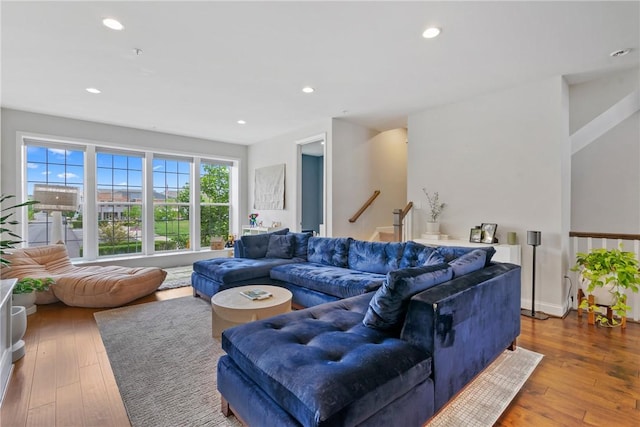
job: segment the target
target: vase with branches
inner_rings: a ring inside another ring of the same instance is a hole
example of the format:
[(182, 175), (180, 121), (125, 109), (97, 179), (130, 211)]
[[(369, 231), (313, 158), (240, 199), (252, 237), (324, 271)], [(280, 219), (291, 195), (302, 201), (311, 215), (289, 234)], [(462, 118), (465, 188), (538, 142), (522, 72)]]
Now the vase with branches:
[(427, 226), (427, 233), (434, 234), (439, 234), (439, 218), (442, 212), (445, 207), (445, 203), (444, 203), (439, 200), (439, 193), (435, 192), (431, 195), (424, 187), (422, 190), (427, 198), (429, 205), (428, 217)]

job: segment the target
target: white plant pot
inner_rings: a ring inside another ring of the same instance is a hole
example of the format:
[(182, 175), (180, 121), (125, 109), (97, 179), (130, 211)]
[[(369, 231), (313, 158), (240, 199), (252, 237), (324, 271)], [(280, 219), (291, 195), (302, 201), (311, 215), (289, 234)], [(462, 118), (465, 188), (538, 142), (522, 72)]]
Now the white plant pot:
[(25, 307), (21, 306), (12, 306), (11, 319), (12, 345), (12, 362), (15, 362), (25, 355), (25, 344), (22, 338), (23, 338), (27, 328), (27, 313)]
[(440, 223), (438, 222), (429, 222), (429, 220), (426, 224), (426, 233), (429, 234), (439, 234), (440, 230)]
[(581, 277), (581, 287), (585, 295), (590, 295), (590, 294), (594, 296), (595, 304), (609, 306), (613, 305), (614, 301), (614, 297), (611, 292), (614, 286), (612, 285), (607, 285), (603, 287), (596, 287), (590, 292), (586, 291), (591, 281), (586, 280)]
[(27, 315), (31, 315), (37, 311), (37, 306), (35, 305), (36, 297), (36, 291), (30, 293), (16, 294), (12, 294), (12, 304), (15, 306), (22, 306), (26, 308)]

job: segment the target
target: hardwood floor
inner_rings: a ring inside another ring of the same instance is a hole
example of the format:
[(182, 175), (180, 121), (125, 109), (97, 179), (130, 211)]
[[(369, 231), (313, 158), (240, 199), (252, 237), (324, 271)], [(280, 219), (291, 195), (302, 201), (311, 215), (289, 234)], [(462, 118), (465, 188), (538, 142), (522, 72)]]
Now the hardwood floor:
[[(583, 425), (640, 426), (640, 324), (629, 322), (626, 330), (596, 328), (586, 324), (586, 318), (579, 319), (573, 311), (567, 318), (539, 321), (522, 317), (522, 331), (517, 345), (546, 355), (542, 361), (496, 425), (501, 426), (574, 426)], [(0, 414), (0, 426), (5, 427), (38, 426), (103, 426), (126, 427), (129, 423), (93, 315), (98, 310), (67, 307), (60, 303), (48, 306), (39, 306), (38, 312), (28, 318), (28, 329), (25, 338), (28, 353), (15, 366)], [(134, 304), (191, 295), (191, 287), (158, 292)]]

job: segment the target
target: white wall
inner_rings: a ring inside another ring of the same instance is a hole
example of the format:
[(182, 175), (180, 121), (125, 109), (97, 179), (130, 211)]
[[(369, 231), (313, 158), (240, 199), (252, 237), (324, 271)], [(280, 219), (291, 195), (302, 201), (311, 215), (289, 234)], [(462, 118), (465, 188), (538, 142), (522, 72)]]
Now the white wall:
[[(624, 233), (635, 234), (640, 233), (640, 113), (636, 112), (626, 119), (609, 123), (610, 129), (604, 134), (572, 156), (572, 208), (571, 227), (573, 231), (587, 232)], [(569, 87), (571, 129), (573, 133), (590, 122), (626, 96), (640, 87), (640, 72), (638, 67)]]
[[(405, 129), (396, 129), (380, 133), (340, 119), (333, 119), (332, 131), (333, 199), (333, 236), (349, 236), (364, 240), (368, 239), (378, 226), (389, 226), (393, 224), (393, 209), (403, 209), (407, 203), (406, 194), (406, 182), (407, 149)], [(374, 190), (380, 190), (380, 194), (373, 203), (354, 224), (348, 221), (371, 196)]]
[[(536, 308), (551, 314), (560, 315), (565, 311), (568, 286), (563, 277), (566, 273), (568, 253), (568, 225), (566, 207), (570, 196), (569, 175), (570, 171), (568, 129), (567, 87), (560, 76), (543, 81), (470, 99), (459, 103), (437, 107), (409, 116), (408, 177), (408, 200), (421, 200), (421, 206), (426, 212), (427, 202), (421, 188), (426, 187), (429, 192), (438, 191), (443, 202), (448, 203), (441, 218), (442, 232), (466, 240), (472, 227), (483, 222), (497, 223), (499, 241), (506, 241), (506, 231), (516, 231), (522, 247), (522, 303), (525, 308), (531, 307), (531, 247), (526, 244), (526, 230), (542, 231), (542, 244), (537, 250)], [(414, 238), (423, 232), (426, 214), (417, 208), (414, 212)]]
[[(297, 141), (324, 133), (328, 134), (325, 149), (329, 149), (331, 143), (330, 130), (330, 120), (266, 140), (248, 147), (248, 199), (247, 209), (240, 217), (247, 225), (249, 212), (255, 212), (259, 214), (258, 221), (262, 221), (264, 226), (270, 226), (274, 221), (281, 222), (283, 227), (287, 227), (294, 231), (300, 231), (300, 224), (297, 223), (296, 214), (297, 205), (296, 182), (298, 174), (298, 162)], [(284, 210), (261, 210), (253, 209), (255, 181), (255, 169), (285, 163), (285, 203)]]
[[(240, 212), (246, 212), (247, 188), (247, 147), (245, 146), (124, 127), (27, 112), (2, 108), (1, 113), (1, 157), (0, 186), (2, 193), (18, 195), (21, 191), (19, 158), (17, 136), (19, 132), (59, 138), (63, 140), (91, 142), (106, 146), (135, 149), (145, 149), (158, 153), (173, 153), (197, 155), (237, 160), (239, 164), (239, 188), (240, 200), (238, 208)], [(177, 257), (165, 257), (165, 266), (185, 265), (191, 262), (184, 253)], [(137, 265), (144, 265), (144, 261), (140, 260)]]

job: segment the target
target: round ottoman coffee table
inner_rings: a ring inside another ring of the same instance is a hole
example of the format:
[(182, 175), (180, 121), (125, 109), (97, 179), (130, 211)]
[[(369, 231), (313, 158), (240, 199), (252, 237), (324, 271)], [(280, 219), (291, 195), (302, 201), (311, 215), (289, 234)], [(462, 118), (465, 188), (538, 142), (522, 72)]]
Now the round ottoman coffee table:
[[(236, 287), (216, 293), (211, 299), (212, 311), (212, 334), (214, 338), (219, 338), (224, 330), (230, 327), (273, 316), (291, 311), (291, 307), (292, 293), (288, 290), (281, 287), (266, 285), (250, 285), (248, 286)], [(271, 293), (271, 297), (260, 300), (252, 300), (242, 295), (241, 292), (259, 289)]]

